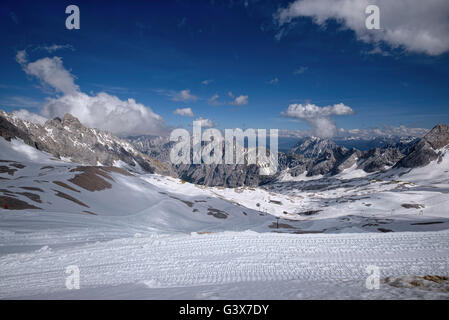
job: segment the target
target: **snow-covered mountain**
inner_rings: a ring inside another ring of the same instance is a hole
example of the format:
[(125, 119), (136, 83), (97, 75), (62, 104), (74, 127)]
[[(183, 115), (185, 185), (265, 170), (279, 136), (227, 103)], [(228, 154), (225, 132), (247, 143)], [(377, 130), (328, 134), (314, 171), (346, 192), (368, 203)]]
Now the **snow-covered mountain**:
[[(278, 171), (268, 176), (259, 176), (260, 167), (253, 165), (227, 165), (223, 164), (213, 165), (181, 165), (172, 167), (182, 179), (189, 182), (209, 186), (237, 187), (242, 186), (257, 186), (288, 177), (294, 178), (299, 176), (316, 177), (337, 175), (343, 171), (354, 166), (365, 173), (382, 172), (394, 166), (403, 158), (410, 153), (413, 146), (422, 140), (415, 137), (387, 137), (371, 139), (368, 145), (376, 147), (362, 151), (353, 147), (349, 148), (344, 146), (354, 145), (354, 141), (350, 142), (338, 140), (343, 146), (331, 140), (315, 137), (301, 138), (288, 152), (279, 152), (278, 161)], [(129, 138), (130, 143), (138, 150), (165, 163), (169, 163), (169, 151), (173, 144), (169, 142), (167, 138), (142, 136)]]
[[(265, 170), (269, 165), (258, 162), (258, 164), (208, 164), (188, 164), (172, 165), (172, 167), (179, 177), (188, 182), (208, 186), (222, 186), (231, 188), (242, 186), (257, 186), (273, 179), (275, 175), (260, 175), (260, 170)], [(170, 157), (169, 159), (170, 150), (173, 146), (175, 142), (170, 142), (168, 138), (151, 136), (139, 136), (137, 137), (128, 137), (128, 141), (139, 151), (153, 157), (159, 161), (170, 165)], [(247, 159), (248, 149), (243, 147), (243, 158)], [(223, 144), (223, 163), (224, 161), (224, 146)], [(190, 149), (192, 155), (193, 148)]]
[(301, 155), (307, 158), (311, 158), (315, 159), (320, 157), (326, 152), (330, 151), (337, 148), (337, 146), (335, 142), (329, 139), (324, 139), (316, 137), (306, 138), (302, 139), (294, 146), (290, 149), (289, 153), (294, 154)]
[(77, 163), (89, 165), (104, 165), (108, 166), (119, 165), (124, 165), (135, 171), (150, 172), (155, 172), (169, 175), (174, 173), (170, 166), (162, 163), (137, 151), (130, 143), (118, 138), (107, 132), (92, 128), (86, 128), (80, 123), (78, 119), (67, 113), (63, 119), (57, 118), (49, 120), (42, 125), (21, 119), (14, 115), (0, 110), (0, 136), (9, 140), (13, 138), (21, 138), (26, 144), (49, 153), (58, 158), (66, 158)]
[(56, 118), (48, 121), (43, 125), (32, 123), (0, 110), (0, 135), (8, 139), (19, 138), (29, 145), (50, 153), (57, 158), (70, 159), (74, 162), (87, 165), (124, 166), (133, 171), (155, 173), (180, 177), (187, 182), (209, 186), (237, 187), (242, 186), (258, 186), (288, 177), (295, 178), (300, 176), (315, 177), (337, 175), (347, 169), (353, 167), (366, 173), (382, 172), (392, 167), (414, 167), (425, 164), (439, 156), (433, 147), (447, 144), (446, 138), (447, 126), (443, 125), (437, 126), (424, 137), (413, 143), (413, 139), (393, 142), (385, 148), (375, 148), (365, 151), (338, 145), (332, 140), (314, 137), (301, 139), (288, 153), (279, 152), (278, 171), (267, 176), (260, 175), (260, 170), (264, 170), (263, 166), (242, 164), (234, 165), (219, 164), (205, 165), (171, 165), (168, 155), (173, 144), (165, 137), (143, 136), (133, 137), (123, 140), (103, 131), (84, 127), (77, 119), (68, 114), (62, 119)]

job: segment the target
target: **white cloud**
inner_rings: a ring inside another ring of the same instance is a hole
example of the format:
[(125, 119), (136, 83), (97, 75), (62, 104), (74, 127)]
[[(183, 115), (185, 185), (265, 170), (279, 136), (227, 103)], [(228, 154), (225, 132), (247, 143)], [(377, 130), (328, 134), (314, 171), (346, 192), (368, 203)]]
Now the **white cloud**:
[(25, 109), (22, 109), (14, 111), (11, 113), (16, 117), (20, 119), (25, 120), (38, 124), (43, 125), (48, 119), (39, 115), (35, 113), (29, 112), (29, 111)]
[(116, 135), (123, 136), (149, 134), (157, 135), (167, 133), (167, 128), (162, 117), (155, 113), (149, 108), (140, 103), (137, 103), (134, 99), (122, 100), (115, 96), (102, 92), (92, 96), (78, 91), (77, 93), (65, 95), (59, 98), (49, 99), (43, 108), (41, 114), (49, 118), (52, 118), (57, 116), (62, 117), (65, 113), (69, 113), (78, 118), (82, 124), (88, 127), (97, 128), (109, 131)]
[(181, 102), (193, 102), (198, 100), (198, 98), (196, 95), (192, 94), (190, 89), (181, 90), (181, 91), (170, 90), (160, 89), (156, 89), (155, 92), (162, 95), (169, 97), (172, 101)]
[(40, 50), (38, 49), (49, 51), (47, 52), (52, 53), (58, 50), (68, 49), (74, 51), (74, 47), (73, 46), (69, 44), (62, 45), (52, 44), (54, 45), (44, 46), (40, 46), (36, 48), (36, 50)]
[(226, 94), (230, 97), (233, 98), (233, 101), (227, 102), (219, 102), (218, 100), (220, 96), (218, 94), (214, 94), (211, 98), (208, 99), (208, 104), (214, 106), (216, 106), (221, 105), (225, 103), (229, 103), (231, 105), (240, 106), (248, 104), (248, 96), (246, 95), (242, 95), (235, 97), (233, 93), (230, 91)]
[(221, 104), (223, 104), (218, 101), (219, 97), (219, 95), (218, 94), (214, 94), (211, 98), (208, 99), (208, 104), (213, 106), (217, 106)]
[(268, 84), (277, 84), (279, 81), (280, 80), (276, 77), (274, 78), (268, 82), (270, 83)]
[(25, 50), (21, 50), (17, 52), (16, 57), (16, 61), (20, 64), (22, 65), (23, 64), (27, 62), (27, 54)]
[(295, 75), (299, 75), (302, 74), (307, 71), (308, 67), (302, 66), (300, 67), (299, 68), (294, 70), (293, 74)]
[[(296, 0), (287, 7), (279, 9), (275, 17), (280, 26), (287, 24), (297, 17), (311, 17), (315, 23), (321, 26), (325, 26), (327, 21), (333, 19), (338, 21), (346, 28), (354, 31), (358, 39), (367, 43), (373, 43), (376, 47), (381, 41), (394, 48), (401, 47), (411, 52), (424, 53), (431, 55), (439, 55), (449, 50), (449, 4), (447, 0), (412, 1), (408, 0), (360, 0)], [(365, 25), (366, 15), (365, 10), (368, 5), (377, 5), (380, 9), (380, 24), (381, 30), (368, 30)]]
[(196, 96), (192, 94), (191, 93), (190, 89), (186, 89), (175, 93), (172, 98), (173, 101), (182, 101), (184, 102), (195, 101), (198, 99), (197, 96)]
[(23, 69), (27, 74), (32, 75), (39, 79), (43, 85), (49, 86), (53, 88), (58, 92), (64, 93), (62, 97), (48, 98), (42, 109), (41, 114), (48, 118), (59, 117), (63, 117), (66, 113), (70, 113), (79, 119), (85, 126), (107, 130), (116, 135), (125, 136), (129, 135), (150, 134), (158, 135), (168, 133), (168, 129), (163, 118), (141, 103), (137, 103), (134, 99), (120, 100), (118, 97), (101, 92), (96, 95), (89, 95), (81, 92), (79, 88), (74, 81), (75, 77), (63, 67), (62, 59), (58, 57), (40, 59), (34, 62), (28, 63), (25, 50), (17, 53), (16, 59), (21, 65)]
[(313, 104), (291, 104), (286, 111), (280, 113), (285, 117), (294, 118), (305, 121), (312, 127), (315, 135), (328, 138), (333, 136), (338, 132), (335, 124), (331, 117), (332, 116), (350, 115), (355, 113), (352, 109), (342, 103), (340, 103), (332, 106), (320, 107)]
[(248, 96), (246, 95), (241, 95), (237, 97), (229, 104), (233, 105), (240, 106), (248, 104)]
[(194, 122), (199, 121), (202, 127), (204, 128), (208, 128), (215, 127), (216, 125), (212, 120), (205, 118), (200, 117), (200, 118), (195, 119)]
[(37, 61), (28, 63), (27, 55), (25, 51), (23, 50), (17, 53), (16, 60), (22, 67), (26, 74), (33, 76), (40, 80), (43, 85), (47, 85), (59, 92), (66, 94), (72, 94), (79, 91), (79, 87), (74, 82), (75, 77), (70, 72), (64, 68), (61, 57), (48, 58), (48, 57), (37, 60)]
[(176, 108), (173, 113), (176, 115), (192, 117), (194, 117), (194, 116), (193, 112), (191, 108)]
[(203, 85), (208, 85), (214, 81), (210, 79), (206, 80), (205, 80), (201, 82)]

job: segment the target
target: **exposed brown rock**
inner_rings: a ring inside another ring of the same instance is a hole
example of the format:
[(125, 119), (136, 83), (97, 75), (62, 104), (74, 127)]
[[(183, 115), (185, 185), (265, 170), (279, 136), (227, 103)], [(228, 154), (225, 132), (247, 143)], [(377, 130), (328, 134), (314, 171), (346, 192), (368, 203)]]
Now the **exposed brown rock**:
[(41, 208), (31, 205), (26, 202), (12, 197), (4, 196), (0, 196), (0, 202), (2, 209), (6, 203), (8, 209), (11, 210), (15, 210), (34, 209), (41, 209)]
[(19, 187), (22, 189), (32, 191), (44, 192), (45, 191), (41, 189), (36, 187)]
[(77, 174), (74, 178), (67, 180), (80, 187), (89, 191), (99, 191), (111, 188), (112, 184), (102, 178), (105, 178), (111, 181), (114, 181), (112, 177), (108, 175), (108, 172), (103, 171), (102, 167), (78, 167), (69, 171), (74, 172), (81, 172), (83, 173)]
[(19, 169), (22, 169), (26, 167), (25, 165), (18, 163), (11, 163), (13, 164), (9, 164), (12, 166)]
[(17, 171), (17, 169), (12, 169), (7, 166), (0, 166), (0, 173), (7, 173), (12, 176), (15, 174), (13, 173)]
[(61, 181), (53, 181), (53, 183), (64, 188), (68, 189), (72, 191), (77, 192), (79, 193), (80, 191)]
[(57, 190), (52, 190), (56, 192), (56, 196), (60, 197), (73, 202), (81, 206), (83, 206), (89, 208), (89, 206), (80, 201), (73, 197)]
[(96, 213), (89, 211), (85, 210), (82, 212), (87, 213), (93, 215), (98, 215)]
[(424, 208), (424, 205), (420, 204), (410, 204), (404, 203), (406, 204), (401, 204), (401, 206), (407, 209), (412, 209), (410, 208), (419, 209)]
[(216, 218), (222, 219), (226, 219), (228, 215), (227, 213), (221, 210), (213, 208), (208, 208), (208, 213), (206, 214), (214, 216)]
[(37, 194), (32, 193), (28, 192), (24, 192), (20, 193), (15, 193), (21, 195), (22, 195), (33, 201), (38, 203), (42, 203), (42, 202), (39, 195)]

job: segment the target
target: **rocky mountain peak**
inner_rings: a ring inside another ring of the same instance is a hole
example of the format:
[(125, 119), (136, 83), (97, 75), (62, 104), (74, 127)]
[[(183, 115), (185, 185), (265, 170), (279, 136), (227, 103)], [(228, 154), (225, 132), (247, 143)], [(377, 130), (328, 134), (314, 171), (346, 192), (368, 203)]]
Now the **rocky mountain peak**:
[(442, 148), (449, 144), (449, 126), (445, 124), (441, 123), (441, 124), (436, 125), (430, 132), (423, 137), (423, 140), (429, 144), (433, 149), (437, 150)]
[(439, 124), (430, 131), (424, 137), (414, 144), (410, 150), (409, 154), (398, 162), (395, 167), (399, 167), (412, 168), (424, 166), (437, 159), (441, 156), (441, 152), (439, 150), (444, 147), (449, 145), (449, 126), (445, 124)]
[(293, 154), (302, 155), (306, 158), (316, 158), (321, 156), (327, 152), (338, 147), (335, 142), (329, 139), (326, 139), (314, 137), (304, 139), (300, 140), (290, 151), (289, 153)]
[(47, 121), (43, 126), (19, 119), (8, 113), (2, 111), (0, 114), (0, 135), (7, 139), (16, 138), (22, 139), (26, 143), (41, 150), (49, 153), (58, 158), (67, 158), (74, 162), (86, 165), (98, 165), (113, 166), (117, 164), (124, 165), (131, 170), (172, 175), (176, 175), (169, 165), (163, 164), (156, 160), (136, 150), (130, 143), (101, 130), (87, 128), (81, 124), (77, 118), (70, 114), (66, 114), (63, 119), (55, 118)]
[(84, 128), (84, 127), (78, 119), (69, 113), (66, 113), (63, 118), (62, 123), (63, 126), (66, 126), (76, 128)]

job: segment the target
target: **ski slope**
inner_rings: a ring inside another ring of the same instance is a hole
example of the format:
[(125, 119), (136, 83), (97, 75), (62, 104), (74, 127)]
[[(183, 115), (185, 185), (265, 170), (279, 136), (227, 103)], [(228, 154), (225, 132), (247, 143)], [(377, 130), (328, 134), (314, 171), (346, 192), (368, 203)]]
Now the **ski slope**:
[[(398, 289), (381, 283), (380, 289), (368, 290), (365, 284), (367, 277), (366, 267), (372, 265), (378, 266), (382, 277), (409, 275), (447, 274), (449, 266), (449, 232), (368, 234), (307, 235), (272, 234), (248, 232), (222, 232), (214, 234), (166, 235), (128, 238), (53, 249), (47, 246), (31, 252), (11, 254), (0, 257), (0, 298), (125, 298), (136, 299), (183, 298), (189, 299), (212, 298), (236, 298), (240, 299), (263, 298), (279, 299), (310, 298), (448, 298), (448, 292)], [(69, 290), (65, 287), (66, 275), (64, 271), (70, 265), (78, 265), (80, 272), (80, 290)], [(316, 292), (320, 288), (326, 290)]]

